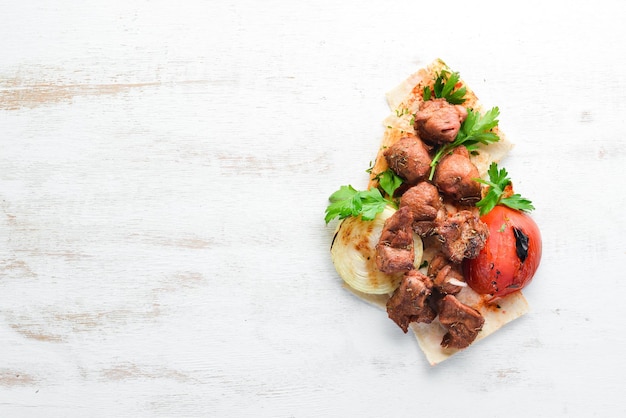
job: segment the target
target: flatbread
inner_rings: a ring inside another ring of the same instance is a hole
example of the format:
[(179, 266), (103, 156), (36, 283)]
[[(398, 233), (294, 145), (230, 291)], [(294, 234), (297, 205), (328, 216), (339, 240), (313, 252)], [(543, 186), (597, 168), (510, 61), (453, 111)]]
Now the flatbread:
[[(371, 171), (368, 188), (379, 185), (376, 176), (388, 168), (387, 162), (383, 155), (384, 150), (400, 139), (408, 134), (416, 134), (411, 120), (412, 115), (417, 112), (422, 101), (421, 92), (425, 86), (432, 86), (437, 74), (442, 70), (453, 72), (441, 59), (437, 59), (427, 67), (419, 70), (390, 91), (386, 95), (391, 114), (382, 121), (385, 129), (382, 141), (374, 164)], [(503, 132), (497, 126), (493, 131), (499, 134), (500, 140), (487, 146), (482, 144), (478, 148), (477, 153), (470, 157), (477, 168), (481, 177), (486, 177), (487, 171), (491, 162), (498, 162), (513, 148), (513, 144), (507, 139)], [(461, 80), (466, 88), (465, 102), (464, 106), (481, 112), (485, 111), (474, 92)]]
[[(412, 114), (418, 111), (422, 98), (421, 93), (425, 85), (432, 86), (437, 74), (442, 70), (453, 72), (441, 59), (436, 59), (433, 63), (410, 76), (387, 94), (387, 101), (392, 113), (383, 122), (385, 129), (381, 145), (371, 172), (368, 188), (378, 186), (377, 176), (388, 168), (387, 162), (383, 155), (384, 150), (404, 136), (415, 133), (411, 120)], [(483, 316), (485, 320), (483, 327), (470, 347), (510, 322), (529, 312), (529, 305), (521, 291), (516, 292), (494, 301), (488, 301), (486, 296), (479, 295), (469, 287), (465, 287), (457, 296), (458, 300), (478, 310)], [(440, 345), (446, 330), (436, 318), (431, 324), (411, 323), (410, 327), (429, 363), (434, 366), (461, 350), (455, 349), (445, 349)], [(471, 156), (472, 161), (477, 167), (482, 178), (486, 178), (489, 165), (493, 162), (499, 162), (511, 149), (513, 145), (500, 130), (496, 127), (500, 140), (487, 146), (481, 145), (477, 154)], [(346, 285), (349, 290), (361, 299), (386, 311), (386, 303), (391, 295), (375, 295), (359, 292)], [(483, 108), (474, 92), (463, 82), (467, 92), (465, 106), (484, 113)], [(430, 261), (431, 254), (425, 249), (424, 259)]]
[[(515, 292), (492, 302), (488, 301), (486, 296), (480, 295), (467, 286), (455, 297), (461, 302), (478, 310), (482, 315), (485, 321), (482, 329), (472, 344), (466, 349), (470, 349), (479, 341), (501, 328), (505, 325), (529, 312), (529, 305), (521, 291)], [(436, 318), (431, 324), (420, 323), (411, 323), (409, 326), (426, 358), (431, 365), (436, 365), (462, 350), (449, 348), (443, 348), (441, 344), (443, 337), (447, 331)], [(386, 312), (386, 303), (391, 295), (379, 295), (362, 293), (345, 284), (345, 288), (361, 299), (377, 307)], [(427, 252), (424, 256), (424, 260), (430, 261), (431, 255)], [(392, 326), (396, 326), (394, 322), (390, 322)]]

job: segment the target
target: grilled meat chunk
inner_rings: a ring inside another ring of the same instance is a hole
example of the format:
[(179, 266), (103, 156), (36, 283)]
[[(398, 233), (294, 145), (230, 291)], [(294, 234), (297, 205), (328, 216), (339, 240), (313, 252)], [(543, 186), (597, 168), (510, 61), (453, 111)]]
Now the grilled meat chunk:
[(409, 207), (413, 217), (413, 230), (419, 235), (423, 237), (430, 235), (434, 230), (437, 217), (439, 212), (442, 208), (442, 200), (436, 187), (429, 182), (423, 181), (410, 188), (401, 196), (400, 207)]
[(450, 104), (445, 98), (438, 98), (425, 101), (420, 106), (419, 110), (415, 115), (415, 128), (421, 139), (429, 143), (438, 144), (450, 143), (454, 141), (459, 131), (462, 122), (466, 119), (468, 114), (466, 108), (460, 105), (456, 105)]
[(437, 166), (433, 179), (434, 183), (441, 192), (443, 194), (451, 199), (463, 204), (471, 204), (475, 203), (481, 199), (481, 185), (475, 179), (480, 177), (477, 167), (471, 162), (467, 148), (461, 146), (454, 149), (454, 151), (442, 158)]
[(436, 233), (439, 237), (443, 254), (453, 263), (458, 264), (465, 258), (471, 259), (477, 257), (480, 251), (484, 246), (489, 233), (488, 226), (477, 217), (472, 211), (466, 210), (461, 210), (447, 218), (436, 227)]
[(387, 308), (388, 316), (406, 333), (411, 322), (420, 322), (429, 323), (433, 321), (436, 316), (436, 313), (429, 304), (428, 298), (431, 295), (432, 283), (431, 279), (417, 270), (412, 270), (406, 273), (400, 285), (393, 294), (387, 303)]
[(408, 184), (415, 184), (424, 179), (429, 175), (431, 159), (428, 149), (420, 139), (414, 136), (407, 136), (402, 138), (385, 150), (384, 155), (390, 168), (399, 176), (405, 179)]
[(409, 207), (401, 208), (385, 221), (382, 232), (376, 247), (376, 264), (379, 270), (385, 273), (391, 273), (404, 272), (414, 268), (414, 248), (413, 233), (411, 227), (412, 217)]
[(460, 292), (465, 282), (465, 280), (459, 264), (451, 264), (447, 258), (441, 253), (435, 256), (431, 261), (428, 268), (428, 275), (433, 281), (433, 283), (438, 292), (444, 295), (449, 294), (455, 295)]
[(468, 347), (475, 339), (482, 328), (484, 323), (484, 319), (478, 311), (462, 303), (454, 296), (450, 295), (446, 295), (439, 304), (439, 320), (448, 330), (442, 340), (441, 345), (446, 348), (455, 348), (460, 349)]

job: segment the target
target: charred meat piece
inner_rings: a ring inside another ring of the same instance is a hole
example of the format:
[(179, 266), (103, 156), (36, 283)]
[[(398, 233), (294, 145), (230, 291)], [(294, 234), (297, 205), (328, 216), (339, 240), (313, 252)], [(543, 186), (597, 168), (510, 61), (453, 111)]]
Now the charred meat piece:
[(426, 101), (421, 104), (419, 110), (415, 115), (415, 128), (421, 139), (427, 142), (435, 144), (441, 144), (450, 143), (454, 141), (459, 131), (461, 124), (467, 117), (467, 111), (464, 106), (450, 104), (445, 98), (439, 98)]
[(455, 296), (447, 295), (441, 301), (439, 307), (439, 320), (443, 326), (447, 328), (447, 332), (442, 339), (441, 345), (446, 348), (455, 348), (460, 349), (465, 348), (473, 342), (482, 328), (484, 323), (484, 319), (478, 311), (460, 302)]
[(436, 313), (428, 303), (428, 299), (431, 294), (432, 284), (431, 279), (417, 270), (412, 270), (406, 273), (400, 285), (395, 291), (387, 303), (387, 308), (388, 316), (406, 333), (411, 322), (418, 322), (431, 323), (436, 316)]
[(412, 248), (397, 248), (384, 245), (377, 246), (377, 253), (376, 262), (377, 266), (380, 271), (388, 274), (407, 271), (413, 268), (413, 264), (414, 256)]
[(435, 225), (435, 221), (442, 206), (442, 201), (437, 188), (430, 183), (424, 181), (408, 189), (402, 196), (400, 202), (400, 207), (409, 207), (413, 217), (413, 230), (419, 235), (423, 237), (430, 235), (434, 231)]
[(465, 281), (459, 264), (451, 264), (447, 258), (442, 254), (437, 254), (431, 261), (428, 268), (428, 275), (433, 281), (435, 287), (442, 295), (450, 294), (455, 295), (464, 287)]
[(480, 178), (478, 170), (475, 165), (471, 162), (467, 148), (461, 146), (454, 149), (452, 153), (442, 158), (437, 166), (434, 176), (433, 181), (441, 193), (453, 200), (465, 204), (473, 204), (481, 199), (481, 185), (473, 179)]
[(428, 149), (420, 139), (416, 137), (407, 136), (402, 138), (385, 150), (384, 155), (390, 168), (399, 176), (405, 179), (408, 184), (415, 184), (422, 180), (424, 180), (429, 173), (431, 160)]
[(460, 263), (465, 257), (471, 259), (477, 257), (484, 246), (489, 233), (487, 225), (483, 222), (472, 212), (468, 210), (462, 210), (450, 216), (437, 226), (435, 231), (441, 242), (441, 249), (444, 255), (451, 261), (456, 264)]
[(385, 273), (391, 273), (404, 272), (414, 268), (414, 248), (413, 233), (411, 228), (412, 216), (409, 207), (401, 208), (385, 221), (382, 232), (376, 247), (376, 264), (379, 270)]

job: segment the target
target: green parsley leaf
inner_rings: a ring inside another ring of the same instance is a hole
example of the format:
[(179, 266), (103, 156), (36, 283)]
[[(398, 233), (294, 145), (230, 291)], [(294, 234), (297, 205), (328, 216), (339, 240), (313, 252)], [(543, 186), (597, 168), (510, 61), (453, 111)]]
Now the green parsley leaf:
[(490, 131), (498, 125), (499, 107), (494, 107), (488, 111), (483, 115), (468, 108), (468, 116), (461, 126), (459, 132), (455, 141), (462, 141), (461, 143), (467, 147), (471, 146), (475, 148), (479, 143), (488, 144), (492, 142), (496, 142), (500, 138), (494, 133)]
[(436, 152), (430, 164), (431, 168), (429, 180), (433, 178), (436, 166), (443, 157), (451, 152), (457, 147), (462, 145), (466, 147), (469, 152), (473, 152), (477, 149), (479, 144), (488, 144), (499, 141), (499, 136), (491, 130), (498, 125), (499, 107), (494, 107), (483, 115), (479, 112), (469, 109), (467, 117), (462, 124), (458, 133), (454, 141), (444, 145)]
[(503, 197), (505, 189), (511, 182), (508, 176), (508, 173), (505, 168), (499, 169), (495, 162), (490, 165), (488, 170), (489, 180), (475, 179), (477, 181), (490, 187), (484, 198), (475, 204), (480, 210), (480, 216), (487, 215), (496, 205), (502, 204), (516, 210), (525, 211), (531, 211), (535, 209), (531, 201), (518, 194), (512, 194), (511, 196)]
[(402, 108), (400, 109), (396, 109), (395, 112), (397, 117), (401, 117), (410, 113), (408, 108)]
[(535, 209), (530, 200), (525, 198), (518, 194), (514, 194), (510, 196), (500, 199), (500, 203), (513, 209), (516, 209), (522, 211), (531, 211)]
[(380, 186), (383, 190), (389, 197), (393, 198), (395, 191), (399, 187), (403, 184), (403, 179), (390, 169), (388, 169), (383, 172), (377, 175), (376, 178), (379, 182)]
[(330, 204), (326, 209), (326, 215), (325, 219), (327, 224), (331, 220), (337, 217), (341, 219), (351, 215), (352, 211), (352, 205), (351, 201), (353, 197), (357, 192), (352, 186), (341, 186), (341, 188), (332, 194), (329, 198)]
[(350, 185), (346, 186), (341, 186), (339, 190), (335, 191), (329, 198), (330, 203), (337, 203), (351, 198), (358, 192)]
[(326, 224), (336, 218), (343, 219), (352, 216), (356, 217), (360, 215), (363, 220), (373, 220), (378, 213), (382, 212), (387, 205), (394, 203), (383, 197), (379, 189), (374, 187), (364, 191), (358, 191), (350, 185), (346, 186), (345, 185), (333, 193), (329, 198), (330, 203), (326, 209), (325, 214), (325, 220)]
[(432, 91), (430, 87), (429, 86), (425, 86), (423, 89), (423, 91), (422, 96), (424, 101), (428, 101), (431, 99), (432, 95)]
[(373, 188), (361, 193), (361, 204), (360, 208), (359, 213), (362, 219), (367, 221), (369, 220), (373, 220), (378, 213), (382, 212), (385, 208), (390, 202), (385, 199), (377, 188)]
[(437, 74), (432, 90), (429, 86), (424, 86), (422, 95), (425, 102), (431, 99), (434, 94), (434, 98), (445, 98), (450, 104), (461, 104), (465, 102), (466, 87), (463, 86), (455, 90), (456, 86), (460, 80), (460, 76), (458, 72), (451, 72), (443, 70)]

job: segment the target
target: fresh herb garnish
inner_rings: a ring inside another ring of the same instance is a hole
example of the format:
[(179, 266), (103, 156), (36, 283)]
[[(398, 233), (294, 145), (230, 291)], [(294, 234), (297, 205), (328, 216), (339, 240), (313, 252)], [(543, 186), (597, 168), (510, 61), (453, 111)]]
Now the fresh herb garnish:
[(508, 177), (508, 173), (505, 168), (498, 169), (497, 163), (492, 162), (488, 170), (489, 180), (475, 179), (479, 182), (488, 185), (489, 189), (484, 198), (475, 204), (480, 210), (481, 217), (490, 212), (496, 205), (501, 204), (520, 211), (531, 211), (535, 209), (531, 201), (518, 194), (505, 195), (505, 189), (510, 185), (511, 181)]
[(395, 112), (397, 117), (401, 117), (410, 113), (408, 108), (402, 108), (400, 109), (396, 109)]
[(343, 219), (351, 216), (355, 217), (360, 216), (364, 220), (373, 220), (378, 213), (382, 212), (387, 205), (395, 203), (385, 198), (377, 187), (373, 187), (365, 191), (358, 191), (350, 185), (347, 186), (341, 186), (340, 189), (333, 193), (329, 198), (330, 203), (326, 209), (326, 214), (325, 219), (326, 225), (335, 218)]
[(377, 175), (376, 178), (378, 181), (380, 186), (383, 190), (389, 197), (393, 198), (395, 191), (399, 187), (403, 184), (403, 179), (390, 169), (388, 169), (383, 172)]
[(443, 69), (437, 76), (432, 89), (428, 86), (423, 87), (423, 100), (427, 101), (431, 99), (434, 94), (434, 98), (445, 98), (450, 104), (461, 104), (465, 102), (466, 87), (463, 86), (455, 90), (456, 87), (460, 80), (460, 76), (458, 72), (453, 72), (451, 73)]
[(479, 112), (469, 109), (467, 117), (461, 125), (460, 129), (454, 141), (443, 146), (437, 151), (430, 164), (431, 168), (429, 180), (433, 178), (436, 166), (441, 159), (455, 148), (462, 145), (466, 147), (470, 153), (476, 150), (479, 144), (488, 144), (499, 141), (499, 136), (491, 130), (498, 125), (499, 107), (494, 107), (483, 115)]

